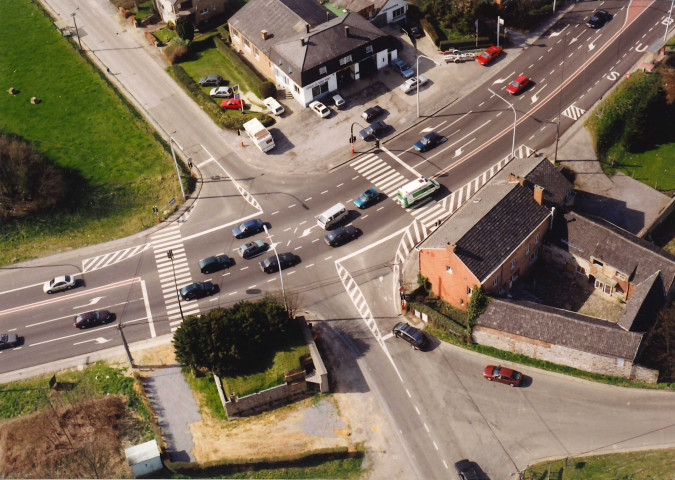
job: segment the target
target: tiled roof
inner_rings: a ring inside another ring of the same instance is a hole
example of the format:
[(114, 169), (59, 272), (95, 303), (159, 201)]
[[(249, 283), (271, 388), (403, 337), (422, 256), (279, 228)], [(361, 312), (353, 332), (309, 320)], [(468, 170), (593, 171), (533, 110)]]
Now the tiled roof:
[(534, 200), (532, 191), (516, 183), (513, 189), (456, 242), (456, 249), (455, 253), (477, 278), (483, 283), (492, 272), (507, 259), (520, 244), (544, 221), (550, 216), (550, 211), (545, 207), (539, 204)]
[(663, 305), (665, 300), (664, 295), (663, 285), (660, 272), (658, 271), (636, 286), (617, 322), (619, 326), (629, 331), (648, 332), (655, 323), (657, 314)]
[(660, 270), (665, 291), (669, 293), (675, 284), (675, 257), (652, 244), (621, 229), (610, 223), (598, 218), (590, 218), (572, 211), (563, 212), (559, 211), (555, 216), (550, 238), (555, 245), (572, 253), (587, 259), (593, 257), (608, 266), (612, 267), (629, 276), (630, 283), (639, 284), (646, 280), (656, 272)]
[(514, 302), (496, 298), (492, 298), (483, 314), (477, 319), (476, 324), (482, 326), (581, 351), (605, 356), (623, 358), (633, 361), (638, 352), (643, 334), (625, 331), (616, 324), (591, 317), (530, 302)]
[(573, 192), (573, 186), (571, 182), (567, 180), (560, 170), (555, 167), (550, 161), (545, 159), (536, 165), (534, 169), (525, 176), (526, 181), (534, 185), (538, 185), (544, 188), (543, 201), (547, 204), (555, 206), (564, 204), (571, 192)]
[(389, 0), (334, 0), (332, 3), (341, 7), (346, 10), (354, 12), (358, 12), (362, 10), (371, 5), (373, 6), (375, 10), (379, 10), (385, 6)]

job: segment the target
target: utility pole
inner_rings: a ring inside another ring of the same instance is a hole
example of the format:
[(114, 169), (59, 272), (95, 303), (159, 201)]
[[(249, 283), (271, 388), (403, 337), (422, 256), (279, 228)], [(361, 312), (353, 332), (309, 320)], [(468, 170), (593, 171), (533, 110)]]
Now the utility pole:
[(124, 324), (120, 323), (115, 327), (119, 330), (122, 340), (123, 344), (130, 367), (131, 368), (133, 369), (134, 367), (133, 359), (131, 355), (129, 347), (123, 332)]
[(76, 14), (74, 11), (71, 15), (73, 18), (74, 24), (75, 30), (76, 28), (76, 33), (80, 50), (82, 50), (81, 40), (80, 38), (79, 31), (77, 26), (75, 16), (76, 18)]
[(172, 249), (171, 249), (167, 251), (167, 256), (171, 261), (174, 280), (179, 309), (182, 321), (184, 321), (185, 320), (184, 315), (182, 309), (181, 300), (178, 288), (177, 287), (177, 283), (176, 279), (174, 261), (174, 257)]

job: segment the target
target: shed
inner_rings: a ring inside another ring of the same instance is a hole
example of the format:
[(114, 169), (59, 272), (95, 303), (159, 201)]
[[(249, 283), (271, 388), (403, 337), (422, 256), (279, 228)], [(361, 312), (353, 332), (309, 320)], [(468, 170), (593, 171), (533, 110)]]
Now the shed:
[(125, 449), (125, 454), (129, 465), (135, 478), (150, 474), (157, 471), (161, 470), (163, 466), (157, 442), (154, 438), (153, 440)]

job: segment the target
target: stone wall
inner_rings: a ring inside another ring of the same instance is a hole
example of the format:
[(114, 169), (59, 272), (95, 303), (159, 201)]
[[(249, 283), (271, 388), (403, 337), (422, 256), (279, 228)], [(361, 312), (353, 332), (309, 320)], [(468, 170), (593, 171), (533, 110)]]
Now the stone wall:
[(314, 392), (309, 390), (307, 382), (304, 379), (300, 381), (291, 382), (239, 398), (234, 394), (225, 402), (224, 407), (229, 418), (252, 415), (304, 398), (313, 394)]

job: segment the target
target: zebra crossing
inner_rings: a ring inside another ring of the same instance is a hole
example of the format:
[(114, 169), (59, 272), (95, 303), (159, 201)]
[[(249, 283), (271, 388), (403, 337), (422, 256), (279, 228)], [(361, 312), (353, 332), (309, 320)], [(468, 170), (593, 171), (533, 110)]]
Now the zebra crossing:
[(143, 244), (137, 246), (89, 258), (82, 260), (82, 272), (84, 273), (96, 270), (121, 262), (141, 253), (150, 247), (150, 244)]
[(573, 120), (574, 121), (578, 120), (585, 112), (585, 110), (572, 104), (566, 109), (561, 112), (561, 114)]
[[(171, 225), (156, 233), (151, 236), (151, 241), (154, 251), (160, 283), (171, 331), (175, 331), (178, 326), (182, 321), (181, 308), (183, 316), (200, 313), (197, 302), (183, 302), (179, 305), (177, 289), (192, 283), (187, 257), (178, 225)], [(167, 256), (169, 249), (173, 254), (173, 260)]]

